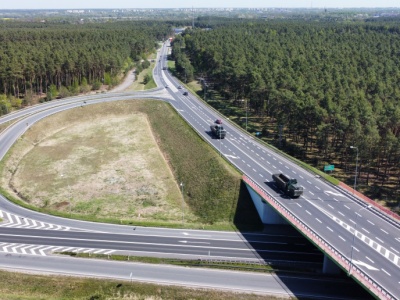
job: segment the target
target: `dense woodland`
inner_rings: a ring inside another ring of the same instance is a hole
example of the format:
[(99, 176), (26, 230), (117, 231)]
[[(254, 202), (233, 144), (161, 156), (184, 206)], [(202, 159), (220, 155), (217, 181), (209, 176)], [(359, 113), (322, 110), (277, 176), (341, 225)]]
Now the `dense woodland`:
[(279, 127), (283, 128), (283, 148), (294, 156), (310, 161), (320, 169), (327, 164), (333, 164), (342, 171), (343, 178), (350, 186), (353, 179), (356, 153), (350, 146), (359, 147), (359, 160), (358, 187), (363, 188), (370, 197), (379, 198), (384, 194), (395, 200), (391, 205), (399, 205), (400, 175), (400, 25), (389, 22), (366, 21), (362, 23), (308, 22), (299, 20), (283, 21), (230, 21), (225, 24), (218, 22), (209, 30), (200, 29), (189, 30), (174, 40), (173, 53), (177, 70), (182, 76), (207, 78), (208, 89), (217, 91), (224, 101), (241, 108), (247, 102), (251, 118), (258, 120), (258, 125), (253, 130), (262, 131), (264, 137), (279, 134)]
[(0, 115), (8, 112), (14, 107), (19, 107), (25, 101), (28, 105), (31, 98), (38, 94), (47, 93), (48, 98), (52, 98), (56, 95), (74, 93), (77, 89), (90, 87), (97, 88), (103, 83), (111, 85), (121, 71), (130, 69), (135, 61), (142, 61), (149, 52), (154, 51), (157, 42), (165, 39), (171, 32), (171, 27), (166, 23), (144, 22), (118, 22), (98, 24), (64, 24), (4, 22), (0, 24)]

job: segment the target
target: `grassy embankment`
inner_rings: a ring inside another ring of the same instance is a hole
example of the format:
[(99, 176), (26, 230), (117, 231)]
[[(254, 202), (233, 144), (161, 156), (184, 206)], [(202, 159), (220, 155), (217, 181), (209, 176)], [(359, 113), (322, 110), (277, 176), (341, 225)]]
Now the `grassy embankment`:
[[(172, 109), (168, 104), (157, 101), (128, 101), (115, 103), (105, 103), (67, 111), (45, 119), (30, 129), (20, 140), (1, 163), (3, 194), (17, 203), (46, 213), (86, 220), (138, 225), (217, 229), (230, 229), (237, 228), (250, 230), (259, 229), (261, 224), (247, 191), (240, 181), (241, 176), (229, 165), (189, 127)], [(153, 136), (173, 173), (172, 184), (167, 178), (168, 174), (161, 171), (168, 168), (160, 162), (156, 163), (157, 151), (148, 152), (147, 137)], [(184, 219), (182, 225), (182, 197), (178, 186), (183, 181), (184, 201)], [(146, 124), (138, 123), (144, 114), (150, 125), (151, 131), (145, 131)], [(145, 165), (144, 156), (151, 157), (150, 164)], [(115, 136), (122, 139), (123, 143), (116, 141)], [(15, 192), (24, 200), (17, 199)], [(143, 143), (146, 147), (140, 148)]]
[(80, 299), (84, 300), (91, 299), (95, 300), (116, 299), (152, 299), (175, 300), (198, 299), (221, 300), (242, 300), (240, 299), (256, 300), (279, 299), (271, 296), (234, 293), (215, 290), (196, 289), (171, 286), (162, 286), (158, 285), (114, 280), (106, 280), (86, 278), (76, 278), (64, 276), (59, 276), (31, 275), (4, 271), (0, 271), (0, 299), (14, 300), (34, 300), (41, 299), (45, 300), (64, 299)]

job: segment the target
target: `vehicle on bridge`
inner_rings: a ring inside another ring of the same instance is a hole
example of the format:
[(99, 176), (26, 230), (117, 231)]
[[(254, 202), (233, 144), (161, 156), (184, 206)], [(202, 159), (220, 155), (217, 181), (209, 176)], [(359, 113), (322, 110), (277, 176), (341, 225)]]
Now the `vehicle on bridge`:
[(273, 174), (272, 177), (277, 187), (283, 191), (286, 194), (293, 198), (297, 198), (301, 196), (303, 193), (303, 187), (297, 185), (297, 180), (292, 178), (290, 178), (285, 175), (281, 173), (279, 174)]
[(227, 132), (226, 131), (223, 127), (222, 125), (218, 124), (211, 124), (210, 127), (211, 131), (216, 137), (220, 139), (224, 139), (226, 135)]

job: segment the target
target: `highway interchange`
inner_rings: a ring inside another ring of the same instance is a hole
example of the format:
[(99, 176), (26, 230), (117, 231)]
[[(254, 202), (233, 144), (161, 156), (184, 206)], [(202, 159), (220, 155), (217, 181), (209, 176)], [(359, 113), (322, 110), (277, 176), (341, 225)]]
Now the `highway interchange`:
[[(1, 118), (0, 123), (20, 119), (0, 135), (0, 159), (4, 156), (8, 149), (31, 125), (50, 114), (77, 107), (96, 103), (146, 97), (168, 101), (189, 124), (224, 157), (253, 180), (269, 194), (308, 225), (352, 262), (352, 270), (358, 268), (367, 274), (396, 298), (400, 298), (400, 231), (398, 222), (382, 215), (373, 207), (368, 207), (344, 191), (332, 186), (261, 144), (191, 95), (184, 96), (182, 90), (175, 88), (178, 84), (168, 71), (161, 69), (165, 66), (167, 48), (165, 43), (159, 54), (159, 62), (154, 70), (154, 78), (159, 88), (147, 93), (118, 93), (76, 97), (50, 102), (19, 111)], [(10, 251), (0, 255), (0, 266), (10, 268), (43, 269), (30, 255), (33, 248), (46, 245), (40, 262), (46, 262), (49, 273), (72, 268), (71, 259), (48, 256), (49, 251), (59, 251), (65, 247), (95, 252), (101, 250), (105, 253), (114, 253), (118, 251), (125, 253), (174, 256), (226, 258), (252, 260), (264, 259), (279, 260), (288, 255), (295, 261), (321, 262), (321, 253), (315, 252), (315, 248), (307, 244), (294, 233), (292, 239), (288, 233), (251, 235), (234, 233), (160, 229), (92, 223), (63, 219), (25, 210), (0, 197), (1, 218), (7, 220), (0, 228), (0, 244), (6, 245)], [(245, 273), (238, 275), (234, 272), (226, 272), (228, 278), (234, 273), (241, 278), (238, 282), (225, 279), (223, 284), (211, 279), (225, 272), (215, 274), (211, 271), (195, 270), (202, 279), (187, 282), (187, 276), (173, 278), (173, 284), (197, 285), (266, 293), (305, 295), (319, 297), (322, 292), (318, 284), (306, 291), (304, 283), (299, 279), (287, 279), (279, 283), (280, 291), (274, 290), (273, 285), (283, 279)], [(280, 172), (296, 177), (306, 191), (300, 199), (292, 200), (282, 195), (271, 182), (271, 174)], [(209, 133), (209, 125), (217, 118), (222, 119), (228, 134), (224, 140), (213, 139)], [(330, 292), (341, 293), (334, 288), (337, 283), (326, 280), (324, 296), (339, 299), (347, 295), (328, 296)], [(170, 282), (172, 277), (160, 278), (162, 271), (153, 277), (138, 278), (135, 273), (134, 280)], [(96, 272), (89, 274), (90, 264), (96, 269), (94, 262), (85, 262), (86, 276), (95, 276)], [(69, 272), (84, 275), (81, 262), (75, 265), (82, 269)], [(114, 278), (127, 278), (127, 271), (122, 272)], [(258, 281), (251, 276), (262, 277), (260, 286), (254, 286)], [(117, 270), (121, 264), (108, 262), (97, 263), (114, 265)], [(102, 274), (98, 271), (99, 277), (113, 277), (113, 274)], [(139, 264), (143, 270), (157, 268)], [(209, 272), (206, 283), (203, 272)], [(23, 263), (18, 258), (21, 254), (24, 258)], [(267, 280), (272, 282), (269, 288)]]

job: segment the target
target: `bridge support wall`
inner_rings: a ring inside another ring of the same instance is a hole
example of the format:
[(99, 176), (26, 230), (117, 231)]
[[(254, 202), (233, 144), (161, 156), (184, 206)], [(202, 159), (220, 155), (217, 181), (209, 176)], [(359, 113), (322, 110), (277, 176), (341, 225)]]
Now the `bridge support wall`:
[(288, 224), (286, 220), (269, 204), (249, 186), (246, 183), (246, 186), (249, 192), (263, 224)]
[(326, 274), (338, 274), (342, 271), (341, 270), (327, 255), (324, 255), (323, 268), (323, 273)]

